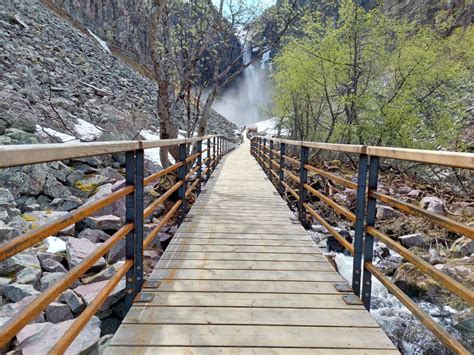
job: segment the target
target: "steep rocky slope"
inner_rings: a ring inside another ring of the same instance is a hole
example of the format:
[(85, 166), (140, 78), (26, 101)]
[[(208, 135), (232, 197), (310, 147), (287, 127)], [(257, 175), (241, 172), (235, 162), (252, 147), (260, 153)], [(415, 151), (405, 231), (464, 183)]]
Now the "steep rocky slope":
[[(38, 0), (1, 0), (0, 31), (0, 46), (2, 53), (0, 60), (0, 70), (3, 74), (0, 78), (0, 135), (9, 127), (20, 128), (29, 132), (41, 131), (58, 136), (48, 128), (83, 140), (137, 138), (141, 129), (145, 128), (153, 131), (153, 126), (158, 122), (155, 114), (156, 84), (132, 68), (110, 53), (106, 46), (102, 47), (92, 34), (84, 33), (53, 13)], [(235, 127), (216, 113), (209, 124), (210, 132), (219, 132), (232, 134)]]

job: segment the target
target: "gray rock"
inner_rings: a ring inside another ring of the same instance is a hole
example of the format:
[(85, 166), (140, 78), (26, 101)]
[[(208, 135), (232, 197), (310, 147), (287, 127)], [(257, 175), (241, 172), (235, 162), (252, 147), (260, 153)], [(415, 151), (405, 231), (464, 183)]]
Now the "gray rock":
[(108, 253), (107, 256), (107, 262), (110, 263), (114, 263), (120, 260), (125, 258), (126, 241), (125, 239), (121, 239), (114, 245)]
[[(59, 211), (70, 211), (76, 209), (82, 205), (82, 201), (78, 198), (76, 197), (71, 195), (71, 196), (63, 198), (56, 198), (51, 202), (51, 206), (54, 210)], [(69, 190), (68, 191), (70, 194)]]
[[(18, 302), (14, 303), (8, 303), (0, 307), (0, 317), (10, 317), (18, 313), (28, 306), (33, 300), (37, 298), (37, 295), (31, 295), (33, 296), (29, 296), (25, 297)], [(44, 315), (42, 311), (33, 321), (35, 323), (40, 323), (45, 321)]]
[(20, 216), (16, 216), (12, 218), (12, 219), (8, 224), (8, 226), (16, 229), (18, 233), (22, 233), (21, 234), (25, 233), (30, 229), (30, 225)]
[(30, 296), (35, 296), (41, 294), (32, 286), (34, 285), (27, 284), (11, 283), (3, 287), (3, 295), (8, 299), (14, 302), (18, 302), (24, 298)]
[[(95, 299), (97, 295), (105, 286), (108, 281), (102, 281), (98, 282), (82, 285), (73, 290), (82, 297), (88, 305)], [(122, 298), (125, 293), (125, 281), (123, 278), (107, 298), (105, 302), (101, 306), (99, 310), (104, 311), (108, 309)]]
[(13, 239), (19, 235), (17, 229), (11, 226), (7, 225), (2, 221), (0, 219), (0, 243)]
[(96, 243), (102, 241), (106, 241), (110, 236), (110, 235), (101, 230), (97, 229), (94, 229), (86, 228), (78, 234), (77, 238), (83, 238), (87, 239), (93, 243)]
[[(66, 321), (54, 324), (49, 322), (32, 324), (26, 326), (17, 334), (18, 348), (25, 354), (46, 354), (71, 326), (74, 320), (68, 320)], [(94, 316), (87, 324), (68, 348), (66, 354), (78, 354), (88, 350), (96, 344), (100, 338), (100, 320)]]
[(38, 252), (37, 255), (37, 257), (42, 268), (43, 266), (43, 262), (46, 260), (51, 259), (57, 262), (61, 262), (64, 259), (63, 256), (64, 255), (51, 253), (45, 252)]
[(66, 179), (68, 186), (73, 187), (75, 186), (76, 182), (82, 179), (84, 179), (85, 175), (85, 174), (83, 171), (79, 170), (74, 170), (73, 172), (68, 175)]
[(450, 250), (453, 254), (459, 257), (463, 257), (468, 256), (474, 253), (474, 240), (464, 236), (459, 238), (451, 245)]
[(419, 233), (414, 233), (416, 234), (405, 235), (398, 238), (399, 242), (404, 246), (408, 248), (410, 248), (421, 245), (424, 241), (424, 237), (423, 234)]
[(84, 301), (72, 290), (71, 289), (67, 289), (67, 290), (63, 292), (59, 298), (59, 301), (62, 302), (66, 303), (70, 308), (73, 313), (78, 313), (82, 311), (85, 307)]
[(407, 196), (411, 198), (417, 198), (421, 195), (422, 191), (420, 190), (412, 190), (408, 192)]
[(11, 257), (0, 263), (0, 275), (7, 276), (18, 271), (28, 267), (40, 269), (40, 264), (37, 257), (26, 252), (21, 252)]
[(4, 131), (4, 135), (10, 138), (14, 143), (15, 144), (37, 144), (38, 140), (35, 135), (16, 128), (9, 128)]
[(66, 304), (55, 302), (51, 302), (53, 303), (49, 304), (45, 311), (46, 320), (49, 322), (54, 323), (59, 323), (68, 320), (73, 319), (74, 317), (69, 306)]
[(22, 195), (26, 195), (35, 196), (39, 194), (43, 188), (46, 180), (46, 164), (36, 164), (17, 168), (0, 169), (0, 184), (8, 187), (13, 197), (18, 198)]
[(67, 272), (67, 269), (59, 262), (55, 260), (51, 259), (47, 259), (42, 262), (41, 264), (43, 269), (49, 272)]
[[(115, 215), (113, 216), (125, 217), (125, 209), (126, 211), (125, 203), (125, 199), (123, 198), (114, 202), (94, 213), (94, 216)], [(97, 188), (95, 194), (88, 199), (83, 205), (88, 205), (109, 195), (113, 192), (113, 184), (106, 184)]]
[[(67, 212), (61, 211), (52, 211), (49, 210), (45, 211), (35, 211), (23, 214), (23, 219), (25, 219), (28, 224), (30, 228), (35, 228), (42, 225), (52, 221), (67, 214)], [(65, 228), (57, 234), (62, 235), (70, 236), (74, 235), (75, 224)]]
[(109, 280), (120, 268), (123, 265), (124, 261), (119, 261), (103, 270), (100, 272), (94, 275), (83, 277), (81, 281), (82, 281), (83, 284), (87, 284), (106, 280)]
[(0, 206), (5, 206), (9, 207), (16, 206), (16, 204), (15, 200), (13, 196), (9, 190), (5, 188), (0, 188)]
[(122, 224), (121, 218), (113, 215), (104, 215), (106, 216), (88, 217), (85, 220), (86, 225), (93, 229), (108, 230), (117, 230), (121, 228)]
[[(42, 274), (44, 275), (43, 276), (40, 281), (40, 289), (42, 292), (44, 291), (53, 285), (60, 280), (61, 280), (65, 277), (66, 273), (62, 272), (46, 272)], [(77, 280), (71, 287), (74, 287), (80, 284)]]
[(403, 215), (402, 214), (402, 213), (393, 209), (392, 207), (380, 205), (378, 206), (377, 207), (377, 219), (388, 219), (397, 218)]
[[(12, 282), (11, 278), (7, 277), (0, 277), (0, 301), (3, 295), (3, 288), (6, 284), (7, 285)], [(1, 302), (0, 305), (1, 307)]]
[(65, 199), (71, 196), (71, 192), (63, 185), (53, 176), (51, 175), (52, 176), (47, 176), (42, 191), (43, 194), (50, 197), (54, 199), (59, 198)]
[[(67, 257), (69, 268), (72, 268), (80, 263), (93, 252), (97, 249), (97, 245), (88, 240), (84, 238), (80, 239), (74, 238), (70, 238), (67, 242), (66, 249)], [(100, 269), (106, 266), (105, 258), (101, 257), (92, 267), (92, 269)]]
[(422, 199), (419, 204), (421, 208), (425, 209), (430, 212), (443, 214), (444, 210), (444, 205), (445, 205), (443, 200), (439, 198), (431, 196), (427, 196)]
[(36, 286), (41, 278), (42, 274), (42, 273), (41, 269), (28, 267), (19, 271), (16, 275), (16, 283), (23, 284), (30, 284), (34, 286)]
[(474, 309), (470, 308), (472, 309), (466, 309), (457, 313), (451, 317), (453, 324), (454, 327), (459, 330), (472, 335), (474, 332)]

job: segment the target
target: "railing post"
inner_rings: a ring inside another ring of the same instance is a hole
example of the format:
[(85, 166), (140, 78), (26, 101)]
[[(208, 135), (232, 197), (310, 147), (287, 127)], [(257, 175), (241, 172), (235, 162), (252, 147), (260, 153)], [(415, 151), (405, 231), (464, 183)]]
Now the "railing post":
[(200, 140), (196, 142), (196, 150), (199, 154), (197, 158), (197, 162), (196, 163), (199, 168), (197, 171), (197, 177), (198, 181), (196, 189), (196, 193), (198, 197), (199, 196), (201, 192), (202, 180), (202, 140)]
[(281, 195), (283, 195), (285, 190), (283, 184), (285, 176), (284, 174), (285, 162), (284, 157), (286, 153), (286, 144), (282, 142), (280, 142), (280, 158), (279, 165), (280, 163), (279, 178), (279, 191)]
[[(373, 255), (373, 236), (369, 234), (365, 230), (364, 249), (364, 261), (362, 291), (362, 300), (364, 305), (367, 310), (370, 310), (371, 296), (371, 272), (365, 268), (365, 262), (372, 263)], [(379, 157), (375, 156), (371, 156), (370, 159), (368, 186), (368, 191), (377, 191), (378, 175)], [(367, 204), (367, 210), (366, 223), (367, 227), (372, 227), (375, 225), (376, 213), (376, 198), (369, 196)]]
[(208, 161), (207, 159), (207, 164), (206, 164), (208, 169), (207, 170), (207, 180), (209, 181), (211, 174), (211, 161), (212, 155), (211, 144), (211, 140), (209, 137), (207, 140), (207, 155)]
[(213, 157), (212, 162), (213, 160), (212, 169), (211, 169), (213, 172), (217, 164), (217, 160), (216, 147), (217, 149), (216, 141), (216, 137), (213, 137)]
[(269, 149), (270, 147), (269, 154), (269, 177), (271, 182), (273, 180), (272, 176), (273, 176), (272, 172), (273, 162), (273, 153), (274, 143), (272, 139), (270, 137), (269, 142)]
[(144, 208), (144, 149), (138, 149), (135, 153), (135, 201), (134, 232), (135, 236), (134, 261), (135, 289), (135, 293), (140, 293), (143, 283), (143, 228), (144, 222), (143, 218)]
[(258, 158), (258, 162), (261, 167), (262, 163), (261, 165), (262, 153), (262, 138), (260, 137), (256, 138), (258, 139), (258, 151), (257, 149), (258, 153), (257, 154)]
[(354, 249), (352, 281), (352, 286), (354, 293), (360, 297), (361, 287), (360, 283), (362, 274), (361, 271), (361, 267), (363, 244), (364, 225), (365, 217), (365, 199), (367, 172), (367, 163), (368, 159), (366, 154), (360, 154), (359, 158), (358, 175), (357, 195), (356, 206), (356, 219), (355, 226)]
[(187, 153), (187, 145), (188, 144), (184, 143), (179, 144), (178, 155), (179, 162), (183, 163), (178, 170), (178, 181), (182, 181), (182, 185), (178, 188), (178, 199), (182, 201), (179, 211), (178, 224), (181, 224), (184, 219), (185, 215), (186, 207), (186, 199), (185, 195), (187, 186), (186, 178), (187, 170), (187, 165), (186, 161)]
[(304, 207), (304, 203), (306, 203), (308, 199), (307, 196), (307, 191), (304, 186), (307, 182), (308, 172), (305, 166), (308, 162), (309, 156), (309, 148), (301, 145), (300, 158), (300, 184), (299, 189), (300, 187), (299, 202), (299, 217), (300, 221), (305, 227), (307, 226), (306, 215), (306, 211)]
[(262, 167), (263, 171), (269, 174), (267, 170), (266, 172), (265, 162), (265, 158), (266, 148), (267, 139), (265, 138), (263, 138), (262, 153)]
[[(135, 186), (135, 151), (126, 151), (126, 186)], [(132, 305), (135, 294), (135, 268), (131, 267), (127, 273), (126, 278), (126, 301), (128, 308)], [(134, 192), (126, 196), (126, 224), (134, 223), (135, 215), (135, 189)], [(133, 229), (126, 235), (126, 247), (125, 254), (126, 260), (134, 260), (135, 238)]]

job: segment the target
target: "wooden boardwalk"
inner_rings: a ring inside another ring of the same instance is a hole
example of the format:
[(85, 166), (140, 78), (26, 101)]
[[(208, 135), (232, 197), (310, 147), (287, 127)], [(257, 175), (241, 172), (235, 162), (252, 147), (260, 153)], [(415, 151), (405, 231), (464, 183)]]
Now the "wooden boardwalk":
[(154, 296), (149, 302), (135, 302), (107, 349), (108, 354), (369, 354), (393, 354), (398, 353), (389, 339), (362, 305), (347, 305), (343, 298), (349, 292), (338, 292), (334, 284), (345, 283), (316, 246), (300, 224), (292, 222), (293, 215), (249, 152), (249, 144), (247, 140), (241, 147), (226, 157), (221, 163), (214, 176), (191, 210), (145, 285), (142, 293)]

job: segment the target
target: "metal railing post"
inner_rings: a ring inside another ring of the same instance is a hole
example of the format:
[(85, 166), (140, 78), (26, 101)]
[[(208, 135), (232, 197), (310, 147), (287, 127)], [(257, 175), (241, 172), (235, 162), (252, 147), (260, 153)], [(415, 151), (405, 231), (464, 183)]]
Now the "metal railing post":
[(202, 183), (202, 140), (200, 140), (196, 142), (196, 150), (199, 155), (198, 155), (196, 164), (200, 167), (197, 171), (197, 177), (198, 181), (196, 189), (196, 193), (198, 197), (201, 193)]
[(359, 158), (357, 190), (356, 211), (355, 233), (354, 238), (354, 255), (353, 262), (352, 285), (353, 290), (356, 295), (360, 297), (361, 287), (360, 283), (362, 274), (361, 269), (363, 242), (365, 215), (365, 196), (367, 173), (367, 163), (368, 159), (366, 154), (360, 154)]
[(269, 177), (271, 182), (273, 180), (272, 176), (273, 176), (272, 172), (273, 164), (273, 153), (274, 143), (272, 139), (270, 137), (269, 142), (269, 149), (270, 147), (269, 154)]
[(211, 144), (211, 140), (209, 137), (207, 140), (207, 161), (207, 180), (209, 180), (211, 175), (211, 161), (212, 155)]
[(187, 170), (187, 165), (186, 161), (187, 155), (187, 145), (188, 144), (184, 143), (179, 144), (178, 155), (179, 162), (183, 163), (178, 170), (178, 180), (183, 182), (182, 183), (178, 190), (178, 200), (182, 200), (182, 203), (179, 209), (178, 224), (181, 224), (184, 219), (185, 215), (186, 207), (186, 199), (185, 195), (187, 186), (186, 178)]
[(138, 149), (135, 153), (135, 203), (134, 209), (135, 213), (134, 220), (134, 264), (135, 286), (135, 294), (140, 292), (144, 281), (143, 278), (143, 231), (144, 219), (143, 215), (144, 211), (144, 149)]
[(300, 222), (304, 225), (302, 226), (307, 226), (306, 215), (306, 211), (304, 207), (304, 203), (306, 203), (308, 199), (307, 189), (303, 185), (307, 183), (308, 172), (305, 166), (308, 162), (309, 156), (309, 148), (301, 145), (300, 158), (300, 183), (299, 190), (300, 188), (299, 195), (299, 216)]
[(267, 170), (266, 172), (265, 161), (265, 157), (267, 140), (266, 138), (263, 138), (262, 155), (262, 167), (263, 171), (267, 173), (268, 176), (269, 172)]
[(280, 158), (279, 165), (280, 163), (279, 178), (279, 189), (278, 189), (281, 195), (283, 195), (285, 190), (283, 184), (285, 176), (284, 174), (285, 162), (284, 157), (286, 153), (286, 144), (282, 142), (280, 142)]
[(217, 164), (217, 160), (216, 147), (217, 149), (216, 141), (216, 137), (213, 137), (213, 157), (212, 162), (213, 160), (212, 169), (211, 169), (213, 172)]
[[(126, 186), (135, 186), (135, 151), (126, 151)], [(126, 274), (126, 299), (127, 307), (131, 307), (135, 294), (135, 270), (133, 266)], [(135, 222), (135, 191), (132, 193), (127, 195), (125, 200), (126, 208), (126, 222), (127, 224)], [(126, 235), (126, 247), (125, 254), (126, 260), (134, 260), (135, 238), (134, 231), (132, 230)]]
[[(370, 310), (371, 294), (371, 272), (365, 268), (365, 262), (372, 263), (373, 255), (373, 236), (365, 232), (364, 247), (364, 263), (362, 283), (362, 300), (364, 305), (367, 310)], [(371, 156), (369, 168), (368, 191), (376, 191), (378, 183), (378, 175), (379, 157)], [(367, 227), (372, 227), (375, 225), (376, 213), (376, 205), (377, 201), (375, 197), (368, 196), (366, 223)]]

